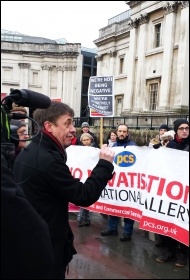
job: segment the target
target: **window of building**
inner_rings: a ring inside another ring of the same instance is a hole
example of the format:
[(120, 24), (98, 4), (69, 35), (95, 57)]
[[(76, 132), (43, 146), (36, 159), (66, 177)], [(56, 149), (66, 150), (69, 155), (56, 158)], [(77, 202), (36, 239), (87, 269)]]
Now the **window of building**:
[(90, 77), (91, 75), (91, 67), (85, 66), (83, 68), (83, 77)]
[(119, 70), (119, 74), (123, 74), (124, 61), (124, 57), (121, 57), (120, 60)]
[(123, 94), (121, 95), (116, 96), (115, 101), (115, 116), (120, 116), (123, 109), (123, 97), (124, 95)]
[(4, 81), (12, 81), (13, 77), (13, 68), (11, 67), (3, 67), (3, 77)]
[(92, 57), (84, 56), (84, 64), (91, 65), (92, 63)]
[(155, 26), (155, 47), (157, 47), (161, 46), (161, 23), (157, 24)]
[(38, 72), (33, 72), (32, 84), (34, 85), (38, 85)]
[(82, 83), (82, 95), (83, 95), (87, 96), (88, 92), (89, 78), (90, 77), (85, 77), (84, 75)]
[(158, 103), (158, 83), (152, 83), (154, 84), (150, 84), (149, 89), (149, 110), (151, 111), (155, 111), (157, 109)]

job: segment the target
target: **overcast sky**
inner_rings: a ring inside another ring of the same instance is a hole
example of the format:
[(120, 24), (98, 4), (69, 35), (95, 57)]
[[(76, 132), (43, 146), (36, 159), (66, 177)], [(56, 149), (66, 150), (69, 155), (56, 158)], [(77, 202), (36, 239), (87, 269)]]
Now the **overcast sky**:
[(90, 48), (95, 48), (94, 40), (98, 39), (99, 35), (99, 30), (107, 25), (109, 19), (129, 9), (128, 5), (125, 4), (125, 1), (1, 1), (1, 29), (18, 32), (26, 35), (42, 37), (52, 39), (65, 38), (70, 43), (81, 43), (82, 46)]

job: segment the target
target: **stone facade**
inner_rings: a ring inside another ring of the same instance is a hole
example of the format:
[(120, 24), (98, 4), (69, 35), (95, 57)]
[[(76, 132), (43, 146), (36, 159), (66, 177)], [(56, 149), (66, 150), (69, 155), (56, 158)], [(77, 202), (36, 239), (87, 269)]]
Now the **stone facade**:
[(10, 93), (10, 88), (19, 89), (27, 89), (44, 94), (53, 99), (58, 99), (65, 103), (69, 104), (74, 109), (76, 117), (80, 117), (81, 103), (82, 72), (82, 66), (83, 56), (81, 53), (81, 44), (73, 44), (69, 43), (63, 44), (48, 44), (12, 42), (1, 41), (1, 93)]
[(114, 22), (99, 30), (99, 38), (94, 41), (98, 48), (97, 59), (97, 76), (105, 76), (114, 75), (115, 115), (116, 116), (165, 114), (188, 113), (189, 109), (189, 1), (125, 1), (131, 8), (129, 17), (121, 21)]
[[(99, 38), (94, 41), (98, 49), (96, 58), (97, 62), (97, 76), (114, 76), (115, 116), (151, 115), (184, 114), (189, 114), (189, 1), (125, 1), (131, 9), (107, 21), (108, 25), (99, 30)], [(83, 66), (83, 57), (80, 44), (72, 44), (68, 43), (60, 44), (47, 39), (45, 43), (36, 43), (36, 38), (30, 38), (32, 42), (14, 42), (1, 40), (1, 93), (9, 93), (11, 88), (20, 89), (25, 88), (48, 95), (50, 98), (59, 99), (63, 102), (67, 103), (75, 110), (75, 117), (84, 117), (81, 112), (86, 111), (87, 105), (87, 85), (83, 86)], [(89, 75), (94, 76), (92, 69)]]

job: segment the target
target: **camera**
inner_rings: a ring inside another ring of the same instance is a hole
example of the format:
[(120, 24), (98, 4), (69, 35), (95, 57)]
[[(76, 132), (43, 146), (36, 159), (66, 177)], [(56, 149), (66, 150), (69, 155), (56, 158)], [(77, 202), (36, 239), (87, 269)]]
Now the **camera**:
[(43, 94), (26, 89), (11, 89), (10, 94), (5, 97), (1, 100), (1, 151), (7, 160), (10, 161), (10, 157), (14, 156), (15, 148), (15, 141), (18, 141), (18, 137), (14, 137), (11, 131), (10, 120), (13, 119), (25, 119), (27, 118), (34, 122), (38, 128), (36, 133), (33, 137), (26, 140), (27, 142), (37, 136), (40, 130), (38, 125), (33, 119), (28, 116), (24, 114), (14, 113), (10, 113), (13, 107), (13, 103), (20, 106), (27, 107), (33, 110), (40, 108), (41, 109), (45, 109), (49, 107), (51, 103), (51, 99)]

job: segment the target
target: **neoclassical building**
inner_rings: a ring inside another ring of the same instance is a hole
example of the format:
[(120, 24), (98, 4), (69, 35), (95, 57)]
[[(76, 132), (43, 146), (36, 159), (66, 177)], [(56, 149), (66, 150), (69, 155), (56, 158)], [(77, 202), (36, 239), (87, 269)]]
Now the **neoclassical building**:
[(88, 113), (88, 85), (90, 76), (114, 76), (115, 117), (136, 116), (189, 114), (189, 1), (124, 1), (131, 8), (122, 13), (108, 20), (108, 25), (99, 29), (99, 38), (94, 40), (97, 49), (87, 49), (78, 44), (68, 43), (65, 39), (53, 40), (25, 35), (8, 31), (1, 30), (1, 93), (10, 93), (10, 88), (21, 89), (28, 89), (48, 95), (51, 99), (57, 99), (69, 104), (75, 111), (75, 117), (86, 117)]
[(81, 44), (69, 43), (64, 39), (54, 40), (38, 37), (29, 36), (17, 33), (11, 31), (1, 30), (1, 94), (9, 94), (11, 89), (27, 89), (47, 95), (52, 99), (59, 100), (70, 105), (75, 110), (75, 117), (86, 116), (86, 109), (88, 105), (88, 83), (90, 76), (96, 76), (97, 62), (95, 58), (97, 50), (81, 47)]
[(122, 116), (151, 114), (175, 114), (189, 111), (189, 1), (124, 1), (129, 5), (130, 9), (108, 20), (108, 25), (99, 30), (99, 38), (94, 41), (98, 48), (97, 59), (97, 76), (103, 76), (114, 75), (114, 79), (115, 85), (114, 89), (115, 101), (115, 116)]

